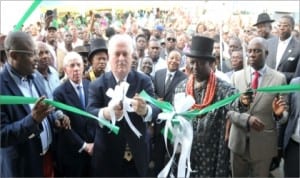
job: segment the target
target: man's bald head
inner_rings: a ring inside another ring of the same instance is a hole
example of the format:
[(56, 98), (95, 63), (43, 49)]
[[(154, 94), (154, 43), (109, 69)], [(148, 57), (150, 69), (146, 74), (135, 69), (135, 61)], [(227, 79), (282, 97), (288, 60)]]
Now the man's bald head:
[(11, 66), (18, 74), (22, 76), (26, 76), (32, 74), (37, 66), (37, 62), (36, 47), (34, 42), (31, 36), (28, 34), (24, 32), (13, 32), (9, 33), (5, 40), (4, 45), (8, 60), (8, 62)]
[(34, 45), (34, 42), (31, 36), (28, 34), (24, 32), (22, 32), (16, 31), (18, 32), (13, 32), (9, 33), (4, 42), (4, 47), (6, 51), (11, 50), (17, 49), (20, 50), (27, 50), (28, 48), (28, 46), (30, 46)]
[(253, 43), (257, 43), (261, 44), (265, 51), (266, 50), (268, 49), (268, 45), (266, 40), (264, 38), (260, 37), (254, 37), (251, 41), (250, 39), (249, 45)]

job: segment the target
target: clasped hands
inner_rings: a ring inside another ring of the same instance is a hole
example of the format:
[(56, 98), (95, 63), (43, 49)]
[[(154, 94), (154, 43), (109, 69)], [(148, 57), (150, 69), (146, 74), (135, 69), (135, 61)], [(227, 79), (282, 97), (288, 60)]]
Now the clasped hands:
[[(135, 113), (142, 117), (146, 116), (146, 115), (148, 111), (147, 104), (137, 93), (131, 100), (130, 105)], [(113, 106), (113, 110), (115, 114), (116, 118), (122, 118), (123, 114), (123, 105), (122, 101), (120, 101)], [(110, 120), (111, 120), (111, 117), (108, 106), (103, 109), (103, 115), (105, 119)]]
[[(46, 97), (44, 96), (43, 96), (39, 98), (35, 104), (31, 112), (32, 118), (33, 118), (35, 122), (40, 123), (52, 112), (54, 111), (54, 107), (44, 102), (44, 101)], [(68, 116), (64, 115), (64, 117), (63, 119), (59, 119), (55, 118), (55, 123), (56, 127), (61, 128), (67, 129), (71, 129), (70, 120)]]

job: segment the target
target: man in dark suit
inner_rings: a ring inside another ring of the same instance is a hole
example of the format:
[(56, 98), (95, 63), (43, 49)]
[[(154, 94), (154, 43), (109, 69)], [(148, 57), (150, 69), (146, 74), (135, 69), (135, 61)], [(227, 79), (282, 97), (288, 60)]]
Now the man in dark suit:
[[(95, 129), (97, 125), (97, 122), (93, 120), (84, 117), (67, 111), (63, 111), (70, 118), (71, 122), (71, 130), (61, 130), (57, 135), (57, 154), (58, 164), (60, 175), (58, 176), (75, 177), (86, 177), (90, 176), (90, 166), (94, 139)], [(63, 63), (64, 71), (68, 79), (57, 88), (55, 90), (53, 94), (54, 100), (58, 101), (71, 106), (85, 110), (86, 104), (88, 101), (88, 94), (89, 80), (82, 80), (84, 66), (82, 57), (78, 53), (74, 52), (69, 52), (65, 57)]]
[(186, 78), (185, 74), (179, 70), (179, 66), (181, 58), (181, 55), (179, 51), (174, 50), (169, 53), (169, 54), (167, 58), (167, 69), (163, 69), (159, 70), (155, 73), (155, 76), (153, 81), (155, 93), (158, 98), (165, 101), (171, 102), (175, 88), (178, 83)]
[[(147, 170), (149, 159), (149, 138), (146, 126), (146, 122), (156, 118), (157, 110), (146, 103), (143, 99), (136, 95), (144, 89), (149, 95), (154, 96), (154, 92), (150, 78), (144, 74), (133, 70), (131, 70), (132, 54), (133, 53), (131, 36), (125, 35), (114, 35), (110, 40), (108, 49), (109, 59), (109, 63), (111, 68), (111, 72), (106, 73), (101, 76), (90, 84), (89, 91), (89, 100), (87, 110), (94, 115), (107, 120), (111, 120), (112, 116), (110, 115), (111, 111), (115, 113), (116, 125), (120, 127), (120, 131), (118, 135), (113, 134), (111, 131), (101, 125), (96, 127), (96, 134), (94, 142), (94, 149), (92, 161), (93, 176), (118, 177), (126, 176), (131, 177), (145, 176)], [(118, 103), (113, 104), (112, 107), (107, 107), (111, 99), (106, 95), (106, 91), (110, 88), (114, 89), (117, 84), (122, 82), (123, 80), (130, 84), (126, 95), (128, 98), (132, 98), (131, 105), (134, 111), (135, 112), (128, 112), (129, 119), (133, 125), (142, 135), (138, 137), (129, 126), (128, 122), (124, 116), (122, 105)]]
[[(187, 76), (179, 70), (179, 66), (181, 61), (181, 55), (179, 51), (173, 49), (168, 55), (166, 60), (167, 64), (167, 69), (162, 69), (157, 71), (154, 78), (153, 82), (154, 86), (154, 90), (157, 98), (160, 100), (166, 101), (171, 103), (177, 84), (184, 80)], [(149, 167), (150, 171), (148, 176), (157, 176), (160, 171), (162, 170), (165, 165), (165, 157), (166, 151), (164, 139), (161, 133), (161, 129), (163, 128), (164, 124), (156, 124), (154, 121), (151, 125), (150, 129), (153, 129), (154, 132), (151, 139), (152, 144), (151, 149), (151, 161)]]
[(37, 57), (36, 48), (31, 36), (23, 32), (12, 32), (6, 37), (5, 44), (6, 53), (8, 57), (8, 61), (0, 75), (0, 95), (7, 95), (33, 97), (39, 98), (35, 104), (12, 105), (0, 105), (1, 133), (1, 153), (0, 157), (1, 161), (1, 177), (41, 177), (45, 176), (50, 177), (54, 177), (54, 164), (52, 144), (54, 140), (53, 131), (54, 121), (57, 126), (60, 124), (68, 129), (68, 118), (64, 117), (61, 123), (51, 115), (53, 108), (42, 101), (45, 99), (46, 93), (42, 78), (39, 77), (34, 70), (37, 66)]
[[(285, 177), (298, 177), (300, 176), (299, 171), (299, 163), (300, 137), (300, 91), (292, 93), (289, 96), (289, 116), (287, 122), (283, 124), (281, 132), (282, 136), (279, 138), (283, 139), (279, 141), (284, 144), (282, 146), (284, 162), (284, 173)], [(296, 77), (291, 80), (290, 84), (300, 84), (300, 77)], [(285, 110), (281, 110), (282, 112)], [(278, 114), (282, 114), (284, 113), (280, 113)]]
[(293, 77), (296, 70), (297, 64), (299, 63), (300, 53), (300, 43), (291, 35), (294, 28), (295, 23), (293, 17), (286, 15), (285, 15), (280, 18), (278, 23), (279, 33), (279, 37), (272, 38), (268, 40), (268, 49), (269, 53), (266, 60), (266, 64), (270, 67), (279, 71), (285, 74), (288, 84), (290, 81)]

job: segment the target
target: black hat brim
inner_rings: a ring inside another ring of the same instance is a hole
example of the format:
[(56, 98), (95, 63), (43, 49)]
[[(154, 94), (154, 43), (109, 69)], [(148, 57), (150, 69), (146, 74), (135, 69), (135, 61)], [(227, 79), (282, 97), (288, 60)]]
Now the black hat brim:
[(196, 54), (198, 53), (188, 52), (183, 53), (188, 57), (197, 58), (200, 60), (206, 60), (211, 61), (215, 60), (215, 57), (210, 55)]
[(97, 49), (96, 49), (92, 51), (88, 54), (88, 61), (91, 62), (91, 58), (93, 57), (95, 53), (100, 52), (106, 52), (104, 53), (108, 54), (108, 50), (105, 48), (99, 48)]
[(271, 23), (275, 21), (276, 20), (268, 20), (264, 21), (258, 22), (252, 26), (256, 26), (260, 24), (267, 23)]
[(48, 30), (52, 30), (50, 29), (57, 30), (57, 28), (55, 27), (48, 27), (47, 31)]

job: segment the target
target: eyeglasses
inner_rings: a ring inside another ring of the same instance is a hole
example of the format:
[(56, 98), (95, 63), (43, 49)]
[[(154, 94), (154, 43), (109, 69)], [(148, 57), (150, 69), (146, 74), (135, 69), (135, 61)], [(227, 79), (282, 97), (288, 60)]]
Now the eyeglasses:
[(176, 38), (167, 38), (167, 41), (171, 42), (172, 40), (172, 42), (176, 42)]
[(262, 52), (264, 50), (260, 49), (249, 49), (248, 48), (247, 53), (252, 53), (252, 52), (257, 54), (258, 53)]
[(37, 55), (37, 51), (23, 50), (15, 50), (13, 49), (8, 51), (14, 52), (28, 54), (29, 56), (33, 56)]

